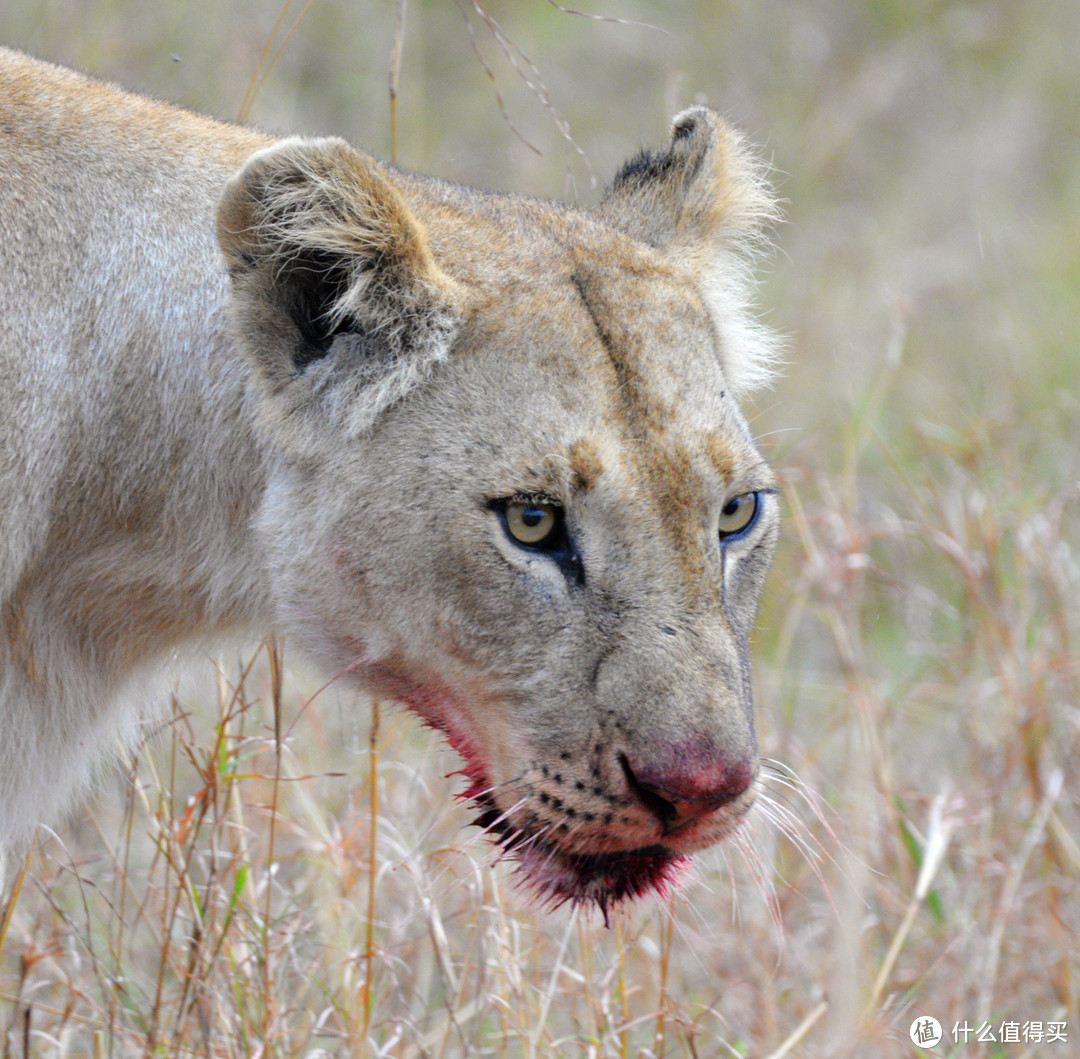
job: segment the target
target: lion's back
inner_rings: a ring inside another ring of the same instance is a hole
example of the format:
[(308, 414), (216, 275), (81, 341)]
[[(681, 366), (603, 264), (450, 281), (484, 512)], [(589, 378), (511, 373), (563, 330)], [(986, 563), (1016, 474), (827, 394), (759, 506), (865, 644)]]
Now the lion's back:
[(167, 420), (197, 361), (211, 371), (225, 341), (227, 282), (214, 235), (214, 209), (225, 179), (266, 138), (138, 96), (0, 47), (0, 372), (4, 381), (0, 394), (0, 600), (8, 599), (55, 527), (65, 488), (83, 485), (91, 467), (109, 465), (118, 491), (126, 488), (123, 465), (146, 465), (173, 430)]

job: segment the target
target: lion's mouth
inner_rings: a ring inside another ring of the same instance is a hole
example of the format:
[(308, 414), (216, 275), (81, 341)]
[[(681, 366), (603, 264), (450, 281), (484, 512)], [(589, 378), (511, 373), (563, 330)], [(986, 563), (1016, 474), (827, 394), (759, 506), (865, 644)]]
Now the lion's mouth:
[(427, 718), (427, 723), (441, 730), (452, 746), (463, 758), (465, 766), (459, 773), (470, 781), (468, 788), (458, 797), (472, 803), (478, 811), (474, 821), (503, 852), (517, 862), (519, 874), (541, 903), (551, 910), (569, 903), (572, 908), (594, 906), (600, 910), (608, 926), (610, 911), (622, 903), (651, 894), (665, 897), (690, 858), (659, 844), (617, 851), (581, 853), (566, 849), (539, 830), (530, 830), (512, 822), (509, 815), (497, 806), (486, 771), (468, 741), (447, 724), (434, 724)]
[(569, 903), (572, 907), (597, 906), (608, 924), (610, 911), (621, 903), (652, 894), (665, 897), (691, 857), (660, 844), (604, 852), (575, 852), (557, 843), (540, 829), (529, 829), (511, 821), (509, 814), (498, 807), (483, 758), (453, 705), (454, 697), (441, 691), (433, 692), (401, 680), (391, 681), (381, 672), (382, 684), (414, 710), (427, 725), (442, 733), (450, 745), (462, 758), (465, 767), (453, 775), (463, 775), (470, 783), (459, 798), (473, 803), (478, 811), (474, 823), (483, 829), (504, 854), (517, 861), (520, 876), (542, 904), (552, 909)]
[(600, 909), (607, 926), (610, 911), (623, 902), (651, 894), (665, 896), (690, 858), (658, 845), (616, 852), (577, 853), (566, 850), (537, 832), (528, 832), (512, 826), (488, 794), (466, 793), (462, 797), (471, 797), (480, 811), (475, 823), (484, 829), (503, 850), (517, 861), (519, 872), (543, 904), (552, 909), (568, 903), (573, 907), (592, 905)]

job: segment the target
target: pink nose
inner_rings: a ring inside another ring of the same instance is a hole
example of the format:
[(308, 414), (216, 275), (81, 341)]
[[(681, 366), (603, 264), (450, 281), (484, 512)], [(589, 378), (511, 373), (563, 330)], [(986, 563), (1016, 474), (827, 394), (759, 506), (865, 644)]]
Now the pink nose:
[(625, 754), (620, 755), (619, 761), (630, 790), (659, 818), (667, 834), (705, 816), (742, 795), (753, 783), (755, 770), (752, 762), (740, 761), (730, 765), (717, 756), (703, 761), (699, 752), (667, 760), (647, 761), (635, 766)]

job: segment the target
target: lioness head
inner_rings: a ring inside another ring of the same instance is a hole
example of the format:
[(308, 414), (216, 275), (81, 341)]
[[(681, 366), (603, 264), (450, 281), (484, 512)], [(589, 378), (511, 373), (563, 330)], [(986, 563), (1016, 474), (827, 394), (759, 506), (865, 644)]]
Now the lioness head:
[(747, 316), (748, 249), (773, 211), (752, 159), (712, 112), (700, 107), (677, 116), (668, 148), (627, 162), (598, 209), (583, 210), (470, 190), (386, 168), (337, 140), (287, 141), (255, 155), (225, 190), (218, 232), (233, 278), (236, 328), (250, 358), (253, 399), (275, 463), (259, 526), (273, 564), (281, 623), (335, 673), (408, 704), (462, 754), (479, 816), (547, 899), (600, 905), (665, 888), (686, 856), (729, 835), (753, 803), (758, 769), (747, 640), (778, 530), (774, 479), (755, 446), (735, 398), (767, 371), (768, 337)]

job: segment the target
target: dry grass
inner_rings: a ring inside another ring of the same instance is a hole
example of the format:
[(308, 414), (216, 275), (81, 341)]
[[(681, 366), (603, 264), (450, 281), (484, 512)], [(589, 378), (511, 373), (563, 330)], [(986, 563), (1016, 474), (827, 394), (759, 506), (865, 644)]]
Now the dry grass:
[[(850, 477), (834, 479), (786, 470), (790, 536), (774, 585), (762, 724), (772, 774), (758, 818), (731, 849), (701, 856), (685, 888), (666, 905), (630, 909), (607, 931), (598, 917), (537, 912), (477, 832), (460, 830), (469, 813), (450, 798), (453, 755), (400, 711), (385, 708), (372, 750), (369, 708), (269, 664), (268, 648), (218, 669), (217, 693), (175, 698), (165, 731), (126, 775), (124, 800), (104, 799), (62, 839), (42, 835), (2, 954), (4, 1055), (725, 1055), (910, 1054), (906, 1028), (918, 1012), (944, 1022), (1075, 1021), (1076, 840), (1075, 767), (1077, 664), (1071, 652), (1079, 576), (1061, 536), (1077, 503), (990, 505), (976, 473), (927, 467), (912, 483), (904, 517), (873, 506), (865, 518), (851, 508), (861, 480), (858, 453)], [(819, 792), (803, 790), (790, 768)]]
[[(773, 763), (763, 804), (740, 841), (698, 858), (684, 888), (668, 904), (630, 908), (607, 931), (596, 917), (536, 911), (455, 800), (454, 755), (395, 707), (371, 708), (271, 657), (266, 648), (199, 666), (203, 681), (180, 689), (151, 745), (59, 838), (42, 833), (0, 954), (0, 1055), (397, 1056), (911, 1056), (908, 1027), (918, 1013), (952, 1026), (1016, 1023), (1019, 1042), (943, 1044), (938, 1055), (1072, 1056), (1080, 1039), (1080, 818), (1077, 805), (1080, 680), (1080, 483), (1078, 326), (1080, 164), (1074, 151), (1080, 80), (1067, 48), (1068, 3), (811, 5), (764, 0), (748, 9), (696, 2), (665, 24), (672, 41), (643, 29), (568, 18), (546, 4), (535, 38), (510, 4), (485, 4), (541, 69), (572, 125), (602, 174), (629, 148), (608, 131), (616, 106), (624, 135), (649, 137), (621, 111), (653, 114), (643, 99), (724, 86), (740, 121), (770, 134), (791, 208), (769, 300), (794, 342), (789, 375), (753, 419), (785, 480), (786, 532), (760, 620), (758, 692), (763, 753)], [(508, 151), (496, 183), (552, 192), (563, 182), (563, 131), (508, 88), (518, 76), (478, 35), (520, 133), (555, 161), (545, 168), (506, 129), (464, 37), (458, 52), (406, 38), (399, 100), (403, 161), (474, 181)], [(348, 13), (326, 0), (296, 32), (255, 109), (282, 99), (308, 46), (329, 64), (343, 61), (326, 36)], [(334, 69), (303, 125), (330, 124), (379, 149), (365, 131), (344, 126), (361, 84), (334, 95)], [(1068, 1044), (1023, 1041), (1030, 1021), (1067, 1022)], [(373, 47), (385, 79), (396, 9), (387, 3)], [(426, 4), (422, 33), (447, 41), (440, 5)], [(656, 23), (659, 5), (626, 3), (614, 14)], [(254, 27), (243, 59), (252, 71), (270, 27)], [(76, 27), (66, 41), (121, 38)], [(120, 21), (123, 5), (100, 2), (97, 17)], [(480, 98), (488, 120), (459, 121), (466, 110)], [(437, 139), (429, 110), (450, 127)]]

